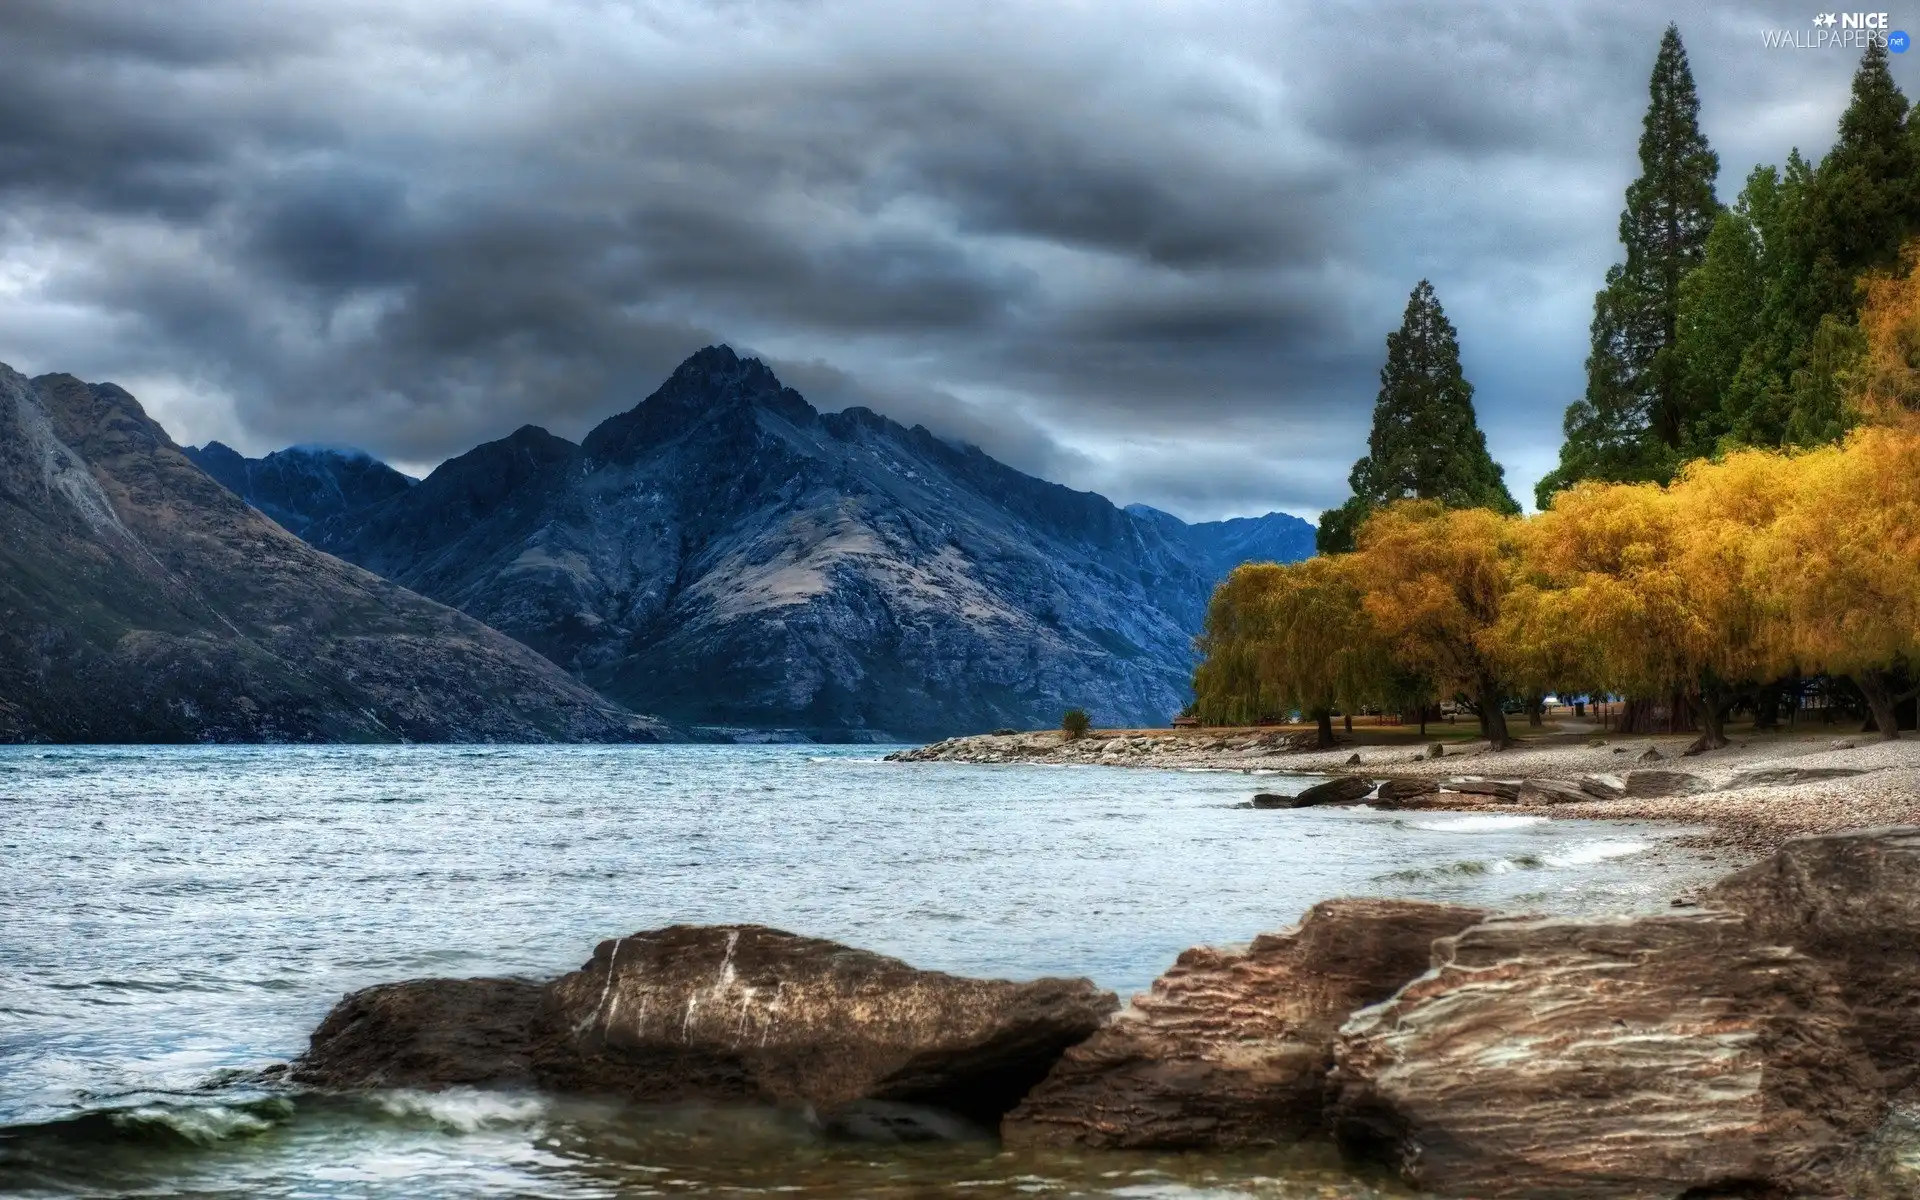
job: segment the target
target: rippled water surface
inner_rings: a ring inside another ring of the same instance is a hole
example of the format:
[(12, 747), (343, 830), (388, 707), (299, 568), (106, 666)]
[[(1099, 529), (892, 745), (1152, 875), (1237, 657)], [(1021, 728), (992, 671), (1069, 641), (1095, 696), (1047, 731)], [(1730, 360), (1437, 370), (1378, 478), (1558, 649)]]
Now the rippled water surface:
[(986, 1141), (927, 1147), (873, 1147), (829, 1141), (794, 1115), (718, 1110), (661, 1111), (479, 1092), (332, 1098), (274, 1090), (252, 1074), (299, 1052), (308, 1031), (342, 993), (371, 983), (427, 974), (554, 974), (580, 965), (600, 938), (676, 922), (753, 921), (847, 942), (937, 969), (1007, 977), (1085, 974), (1125, 995), (1142, 988), (1185, 946), (1239, 940), (1289, 924), (1313, 901), (1340, 894), (1399, 895), (1556, 912), (1656, 908), (1712, 870), (1671, 841), (1677, 829), (1509, 816), (1248, 809), (1249, 792), (1298, 787), (1286, 777), (1094, 768), (885, 763), (870, 748), (682, 747), (556, 748), (0, 748), (0, 1194), (306, 1197), (756, 1195), (913, 1197), (1041, 1195), (1355, 1197), (1392, 1194), (1344, 1173), (1319, 1149), (1260, 1156), (1015, 1156)]

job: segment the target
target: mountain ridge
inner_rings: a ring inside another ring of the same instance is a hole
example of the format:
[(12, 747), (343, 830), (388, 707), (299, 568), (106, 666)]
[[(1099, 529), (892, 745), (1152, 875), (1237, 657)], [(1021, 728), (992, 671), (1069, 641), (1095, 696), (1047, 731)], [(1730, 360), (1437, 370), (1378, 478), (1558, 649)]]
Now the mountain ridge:
[(616, 700), (696, 724), (796, 728), (827, 736), (923, 736), (1056, 720), (1062, 708), (1081, 705), (1112, 724), (1163, 721), (1186, 702), (1193, 637), (1222, 563), (1244, 545), (1296, 546), (1312, 527), (1285, 515), (1195, 526), (1117, 508), (1103, 497), (1023, 474), (978, 450), (858, 407), (823, 414), (758, 361), (719, 345), (696, 352), (641, 402), (604, 420), (576, 445), (532, 425), (448, 460), (418, 484), (367, 507), (320, 517), (306, 529), (314, 544), (469, 613), (534, 647)]
[(656, 741), (672, 731), (656, 721), (621, 710), (533, 652), (473, 619), (315, 549), (236, 497), (188, 459), (124, 389), (59, 374), (27, 378), (0, 363), (0, 740), (77, 742), (284, 741)]

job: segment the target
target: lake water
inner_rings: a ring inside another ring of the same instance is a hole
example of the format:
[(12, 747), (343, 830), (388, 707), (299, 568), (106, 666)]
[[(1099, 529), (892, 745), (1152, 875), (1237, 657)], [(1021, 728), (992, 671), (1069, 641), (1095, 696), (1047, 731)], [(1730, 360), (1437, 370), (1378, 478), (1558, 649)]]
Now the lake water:
[(229, 1197), (381, 1197), (735, 1195), (863, 1196), (1363, 1197), (1398, 1193), (1344, 1173), (1319, 1149), (1253, 1156), (1009, 1155), (990, 1142), (888, 1149), (826, 1141), (796, 1116), (735, 1110), (650, 1110), (474, 1091), (336, 1098), (276, 1090), (253, 1073), (291, 1057), (340, 994), (373, 983), (423, 975), (554, 974), (580, 966), (600, 938), (678, 922), (759, 922), (895, 955), (922, 967), (1009, 978), (1084, 974), (1128, 996), (1196, 942), (1235, 943), (1291, 923), (1314, 901), (1337, 895), (1407, 896), (1540, 911), (1654, 910), (1716, 871), (1673, 843), (1674, 828), (1487, 815), (1248, 809), (1250, 792), (1299, 787), (1287, 777), (1102, 768), (880, 763), (873, 748), (673, 747), (0, 748), (0, 1194)]

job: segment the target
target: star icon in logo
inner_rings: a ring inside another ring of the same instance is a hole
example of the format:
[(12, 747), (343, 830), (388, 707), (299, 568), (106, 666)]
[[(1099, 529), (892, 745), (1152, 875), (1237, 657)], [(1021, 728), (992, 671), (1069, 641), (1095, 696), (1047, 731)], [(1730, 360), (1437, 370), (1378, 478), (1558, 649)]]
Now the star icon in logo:
[(1837, 23), (1837, 16), (1833, 13), (1825, 13), (1815, 15), (1812, 23), (1816, 26), (1820, 26), (1831, 27)]

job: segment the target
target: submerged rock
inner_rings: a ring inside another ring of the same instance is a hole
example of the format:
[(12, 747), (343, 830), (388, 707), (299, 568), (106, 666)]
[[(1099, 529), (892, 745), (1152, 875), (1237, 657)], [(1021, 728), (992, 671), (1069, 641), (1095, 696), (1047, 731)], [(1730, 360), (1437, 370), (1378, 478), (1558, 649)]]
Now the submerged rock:
[(1435, 967), (1384, 1003), (1354, 1014), (1338, 1042), (1336, 1133), (1349, 1153), (1391, 1164), (1412, 1184), (1444, 1193), (1480, 1197), (1668, 1197), (1714, 1195), (1829, 1195), (1855, 1139), (1872, 1129), (1881, 1114), (1880, 1077), (1856, 1042), (1853, 1016), (1825, 968), (1786, 946), (1755, 944), (1737, 913), (1706, 911), (1635, 919), (1494, 919), (1435, 943)]
[(1705, 901), (1743, 911), (1757, 937), (1791, 945), (1827, 965), (1859, 1019), (1862, 1041), (1893, 1087), (1920, 1085), (1920, 827), (1896, 827), (1794, 839), (1766, 860), (1713, 886)]
[(1372, 780), (1356, 776), (1350, 776), (1332, 779), (1309, 787), (1294, 795), (1294, 807), (1308, 807), (1327, 804), (1342, 804), (1353, 803), (1366, 797), (1375, 787)]
[(1379, 786), (1374, 802), (1381, 807), (1389, 808), (1413, 806), (1418, 802), (1437, 796), (1439, 789), (1438, 781), (1426, 778), (1385, 779)]
[[(346, 997), (315, 1032), (309, 1052), (294, 1068), (295, 1079), (327, 1087), (434, 1087), (457, 1083), (529, 1082), (544, 1089), (655, 1101), (758, 1102), (811, 1108), (826, 1118), (860, 1100), (937, 1108), (989, 1128), (1045, 1075), (1066, 1048), (1088, 1037), (1119, 1004), (1086, 979), (980, 980), (918, 970), (896, 959), (755, 925), (669, 927), (603, 942), (585, 967), (542, 986), (497, 980), (424, 980), (372, 988)], [(872, 1124), (872, 1111), (848, 1121)]]
[(1410, 901), (1334, 900), (1315, 905), (1294, 930), (1258, 938), (1244, 951), (1191, 948), (1130, 1007), (1087, 1041), (1067, 1051), (1045, 1080), (1002, 1122), (1002, 1135), (1012, 1145), (1080, 1145), (1114, 1148), (1218, 1148), (1287, 1143), (1322, 1132), (1325, 1080), (1336, 1032), (1351, 1010), (1384, 998), (1429, 967), (1433, 939), (1461, 930), (1486, 915), (1475, 909)]

